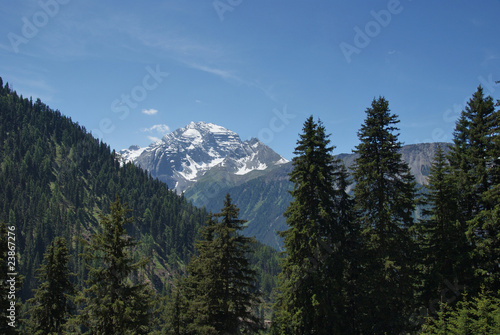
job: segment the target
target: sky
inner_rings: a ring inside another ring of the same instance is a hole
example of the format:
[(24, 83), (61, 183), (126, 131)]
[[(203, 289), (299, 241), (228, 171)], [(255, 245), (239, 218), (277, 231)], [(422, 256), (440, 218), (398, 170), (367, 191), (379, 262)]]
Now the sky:
[(359, 142), (357, 135), (373, 99), (383, 96), (388, 100), (391, 112), (399, 116), (399, 140), (405, 144), (426, 142), (451, 141), (455, 123), (461, 111), (479, 85), (496, 100), (500, 96), (500, 46), (500, 0), (461, 0), (435, 1), (409, 0), (355, 1), (317, 0), (191, 0), (137, 1), (17, 0), (3, 2), (0, 12), (0, 78), (25, 97), (39, 98), (53, 109), (57, 109), (118, 151), (131, 145), (147, 146), (164, 135), (191, 122), (203, 121), (218, 124), (239, 134), (243, 141), (256, 137), (287, 159), (291, 159), (304, 122), (310, 115), (323, 122), (336, 153), (350, 153)]

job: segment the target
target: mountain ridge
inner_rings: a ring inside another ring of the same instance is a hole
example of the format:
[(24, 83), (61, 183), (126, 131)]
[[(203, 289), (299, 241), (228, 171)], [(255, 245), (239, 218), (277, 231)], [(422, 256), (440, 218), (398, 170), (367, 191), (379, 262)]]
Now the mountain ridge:
[[(217, 211), (220, 204), (216, 201), (229, 192), (240, 209), (240, 213), (247, 221), (246, 235), (255, 236), (257, 240), (280, 250), (282, 242), (275, 232), (288, 229), (283, 214), (292, 198), (289, 193), (293, 186), (289, 181), (288, 175), (293, 168), (291, 163), (255, 138), (242, 142), (237, 133), (212, 123), (200, 122), (192, 122), (186, 126), (164, 136), (162, 140), (152, 144), (146, 148), (133, 147), (130, 151), (121, 150), (122, 156), (140, 166), (184, 195), (193, 205), (212, 211)], [(401, 146), (400, 152), (404, 161), (408, 164), (417, 184), (422, 186), (427, 184), (427, 179), (436, 149), (440, 145), (446, 152), (450, 143), (420, 143)], [(349, 170), (358, 156), (356, 153), (341, 153), (334, 155), (342, 161)], [(349, 185), (348, 192), (352, 189), (353, 185)]]
[[(205, 207), (208, 211), (216, 209), (216, 200), (226, 193), (230, 193), (235, 203), (239, 206), (242, 217), (248, 220), (245, 232), (249, 236), (255, 236), (257, 240), (278, 249), (282, 247), (282, 242), (275, 232), (287, 230), (286, 221), (283, 214), (292, 198), (288, 192), (294, 186), (288, 179), (288, 174), (293, 170), (292, 161), (278, 166), (272, 167), (263, 171), (253, 172), (245, 176), (229, 176), (220, 169), (210, 171), (203, 176), (189, 189), (185, 193), (185, 197), (198, 207)], [(400, 151), (403, 159), (408, 165), (418, 185), (423, 186), (427, 184), (427, 179), (436, 149), (439, 145), (447, 152), (450, 143), (421, 143), (417, 144), (404, 145)], [(341, 159), (348, 169), (352, 167), (358, 155), (354, 153), (348, 154), (342, 153), (335, 156)], [(352, 183), (347, 191), (352, 190)]]
[[(138, 243), (130, 252), (135, 260), (147, 257), (150, 261), (140, 273), (129, 279), (145, 281), (164, 298), (174, 284), (174, 278), (186, 272), (186, 267), (195, 251), (194, 245), (199, 236), (199, 230), (206, 222), (209, 212), (194, 206), (184, 197), (177, 194), (145, 170), (130, 163), (124, 164), (122, 158), (104, 142), (96, 138), (82, 126), (42, 102), (24, 98), (11, 89), (0, 77), (0, 209), (0, 223), (16, 228), (16, 271), (23, 276), (22, 286), (16, 295), (20, 302), (24, 303), (33, 296), (34, 289), (40, 285), (37, 275), (37, 270), (43, 261), (45, 251), (55, 237), (64, 237), (68, 243), (70, 257), (68, 268), (73, 273), (77, 290), (83, 290), (89, 271), (82, 256), (84, 244), (99, 228), (101, 216), (109, 214), (109, 205), (118, 196), (129, 211), (126, 218), (133, 218), (125, 227), (128, 235)], [(258, 272), (265, 299), (269, 302), (277, 273), (277, 253), (271, 248), (256, 242), (252, 247), (255, 252), (251, 258), (251, 264)], [(0, 275), (0, 280), (6, 281), (7, 271)], [(224, 205), (221, 197), (217, 211)]]
[(131, 162), (149, 171), (155, 177), (165, 182), (170, 188), (175, 189), (179, 192), (184, 192), (209, 170), (217, 166), (222, 167), (236, 175), (243, 175), (255, 170), (263, 170), (272, 165), (286, 163), (286, 159), (255, 138), (243, 142), (237, 133), (212, 123), (201, 122), (193, 122), (166, 135), (160, 140), (145, 148), (133, 146), (128, 149), (124, 149), (119, 152), (125, 162)]

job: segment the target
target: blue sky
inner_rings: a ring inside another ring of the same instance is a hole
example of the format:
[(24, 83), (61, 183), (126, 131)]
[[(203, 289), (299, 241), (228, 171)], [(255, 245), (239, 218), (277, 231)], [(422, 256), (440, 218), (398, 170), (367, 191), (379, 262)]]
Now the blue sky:
[(335, 153), (350, 152), (358, 143), (357, 132), (373, 99), (383, 95), (389, 102), (391, 111), (400, 116), (400, 140), (406, 144), (435, 141), (450, 141), (455, 122), (465, 103), (480, 84), (496, 99), (500, 97), (500, 85), (494, 84), (500, 77), (500, 0), (473, 1), (467, 0), (444, 1), (398, 0), (371, 1), (295, 0), (230, 0), (102, 1), (52, 0), (30, 1), (4, 1), (0, 15), (0, 76), (24, 96), (39, 97), (53, 109), (57, 109), (91, 131), (117, 150), (136, 144), (146, 146), (164, 134), (194, 121), (205, 121), (218, 124), (239, 133), (243, 140), (256, 137), (290, 160), (304, 120), (311, 114), (323, 121), (336, 148)]

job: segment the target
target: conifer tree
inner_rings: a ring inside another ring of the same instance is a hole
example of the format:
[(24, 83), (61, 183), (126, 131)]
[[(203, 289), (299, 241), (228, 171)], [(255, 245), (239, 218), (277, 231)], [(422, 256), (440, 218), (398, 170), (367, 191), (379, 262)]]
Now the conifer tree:
[(465, 231), (460, 226), (457, 204), (458, 193), (451, 178), (451, 170), (442, 148), (438, 146), (430, 171), (426, 192), (423, 196), (423, 202), (425, 206), (423, 212), (424, 218), (419, 225), (419, 240), (422, 250), (422, 258), (424, 279), (424, 285), (421, 300), (424, 305), (439, 297), (448, 284), (459, 279), (463, 281), (465, 277), (469, 277), (468, 272), (470, 265)]
[[(481, 195), (484, 202), (484, 207), (475, 218), (469, 222), (468, 236), (474, 241), (475, 249), (475, 258), (480, 261), (477, 267), (477, 272), (483, 280), (486, 288), (493, 292), (498, 292), (496, 297), (500, 297), (500, 256), (500, 110), (496, 110), (490, 119), (493, 124), (489, 136), (492, 145), (488, 153), (488, 177), (491, 184), (489, 189)], [(497, 101), (496, 106), (500, 106), (500, 101)]]
[(321, 334), (348, 333), (348, 307), (346, 289), (346, 269), (348, 261), (348, 245), (353, 233), (351, 225), (352, 213), (351, 201), (346, 193), (347, 181), (347, 173), (341, 162), (333, 157), (332, 152), (334, 148), (329, 146), (330, 141), (321, 122), (315, 123), (312, 116), (306, 120), (295, 150), (292, 163), (294, 168), (290, 175), (290, 181), (294, 183), (294, 188), (290, 193), (294, 198), (285, 213), (289, 229), (281, 233), (283, 237), (286, 250), (279, 279), (280, 283), (273, 323), (273, 334)]
[(101, 214), (99, 230), (91, 236), (90, 241), (86, 246), (84, 255), (89, 273), (89, 277), (86, 281), (86, 287), (80, 300), (85, 305), (78, 320), (88, 334), (147, 334), (150, 330), (150, 324), (154, 302), (152, 291), (146, 283), (133, 283), (130, 276), (135, 273), (147, 263), (149, 259), (144, 259), (134, 263), (131, 252), (133, 247), (138, 244), (125, 232), (125, 225), (132, 223), (133, 219), (127, 216), (128, 210), (118, 198), (110, 206), (110, 214), (106, 216)]
[(180, 286), (183, 283), (178, 283), (179, 286), (174, 288), (169, 297), (164, 313), (164, 318), (165, 323), (163, 326), (163, 333), (171, 335), (180, 335), (189, 334), (189, 325), (188, 302)]
[(454, 308), (451, 308), (444, 303), (436, 319), (429, 318), (419, 334), (425, 335), (440, 334), (482, 334), (486, 335), (493, 334), (500, 334), (500, 300), (492, 295), (491, 292), (486, 292), (483, 287), (477, 297), (470, 299), (466, 294), (463, 298)]
[(482, 198), (482, 194), (490, 189), (492, 180), (488, 175), (492, 157), (489, 155), (494, 151), (495, 143), (492, 139), (494, 134), (498, 132), (498, 117), (495, 117), (494, 103), (491, 97), (484, 97), (483, 89), (480, 85), (477, 90), (469, 101), (456, 124), (453, 140), (454, 144), (451, 148), (449, 157), (450, 163), (454, 171), (455, 181), (460, 192), (459, 205), (461, 217), (464, 222), (470, 220), (483, 209), (488, 209)]
[(34, 290), (34, 297), (28, 301), (31, 305), (28, 311), (30, 318), (28, 325), (31, 334), (35, 335), (52, 334), (61, 334), (67, 321), (73, 312), (72, 301), (75, 290), (70, 278), (70, 272), (68, 268), (68, 263), (70, 258), (66, 240), (57, 236), (49, 246), (44, 256), (44, 262), (38, 270), (38, 279), (40, 283), (37, 289)]
[[(457, 122), (454, 134), (454, 143), (449, 158), (453, 171), (454, 181), (459, 191), (458, 206), (460, 210), (460, 221), (473, 247), (472, 253), (475, 272), (487, 289), (497, 292), (500, 288), (500, 269), (498, 265), (500, 261), (500, 204), (500, 159), (500, 116), (499, 111), (496, 111), (492, 97), (485, 97), (480, 85), (466, 106)], [(469, 286), (476, 292), (479, 288), (478, 281), (470, 281)]]
[(381, 97), (372, 102), (371, 107), (366, 110), (366, 119), (357, 135), (361, 142), (354, 151), (360, 156), (355, 161), (353, 176), (356, 183), (354, 188), (355, 206), (359, 215), (358, 220), (362, 236), (364, 256), (362, 261), (360, 317), (360, 325), (362, 333), (398, 333), (406, 329), (406, 321), (411, 313), (413, 300), (413, 281), (415, 257), (414, 252), (415, 248), (410, 230), (413, 226), (413, 218), (415, 207), (415, 182), (408, 166), (401, 158), (396, 124), (399, 122), (397, 115), (390, 113), (388, 100)]
[(228, 334), (253, 333), (261, 327), (261, 322), (253, 312), (260, 299), (260, 295), (257, 291), (256, 282), (256, 272), (251, 267), (247, 255), (251, 250), (251, 244), (255, 242), (253, 238), (244, 237), (240, 232), (244, 227), (245, 220), (238, 219), (239, 210), (231, 201), (230, 195), (227, 194), (224, 203), (224, 207), (220, 213), (211, 215), (205, 226), (201, 229), (201, 238), (196, 244), (197, 256), (192, 259), (188, 267), (188, 276), (183, 286), (185, 295), (189, 303), (189, 317), (192, 323), (189, 329), (189, 334)]

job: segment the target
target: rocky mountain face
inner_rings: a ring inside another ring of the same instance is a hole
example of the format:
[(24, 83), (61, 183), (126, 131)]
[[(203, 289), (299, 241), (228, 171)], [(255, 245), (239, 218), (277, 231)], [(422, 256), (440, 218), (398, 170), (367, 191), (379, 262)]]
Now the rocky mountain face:
[[(256, 139), (242, 141), (236, 133), (220, 126), (203, 122), (192, 123), (167, 135), (160, 141), (145, 148), (134, 146), (120, 152), (124, 159), (132, 162), (148, 170), (153, 175), (185, 195), (193, 204), (213, 212), (218, 212), (223, 205), (222, 200), (226, 194), (230, 193), (233, 201), (240, 209), (240, 218), (248, 221), (244, 233), (249, 236), (255, 236), (258, 240), (279, 250), (283, 243), (276, 232), (288, 229), (283, 214), (292, 199), (289, 193), (293, 186), (289, 181), (288, 176), (292, 169), (292, 164)], [(448, 143), (423, 143), (403, 146), (401, 150), (402, 158), (409, 166), (419, 185), (426, 185), (427, 179), (436, 149), (440, 145), (447, 152)], [(356, 154), (338, 154), (348, 169), (352, 167), (357, 157)]]
[[(429, 174), (431, 165), (436, 151), (439, 145), (447, 154), (450, 143), (421, 143), (419, 144), (404, 145), (400, 151), (402, 159), (409, 165), (411, 172), (415, 178), (416, 182), (420, 185), (427, 185), (427, 177)], [(338, 156), (344, 163), (347, 168), (351, 168), (358, 156), (358, 154), (339, 154)]]
[[(221, 206), (221, 199), (226, 193), (230, 193), (234, 202), (240, 209), (240, 217), (247, 220), (247, 229), (243, 232), (249, 236), (254, 236), (261, 242), (278, 249), (282, 247), (282, 240), (275, 232), (287, 230), (286, 221), (283, 214), (292, 199), (288, 192), (294, 186), (289, 182), (288, 175), (293, 167), (291, 162), (277, 166), (273, 166), (263, 171), (255, 171), (243, 176), (230, 176), (219, 168), (211, 170), (206, 174), (185, 193), (186, 198), (190, 199), (194, 205), (201, 207), (205, 206), (206, 210), (217, 211)], [(445, 143), (421, 143), (423, 144), (406, 145), (401, 148), (402, 159), (407, 162), (419, 187), (427, 184), (427, 179), (436, 149), (440, 145), (447, 153), (449, 144)], [(341, 159), (348, 169), (352, 167), (358, 155), (354, 154), (340, 154), (336, 157)], [(352, 190), (352, 183), (348, 191)]]
[(183, 192), (191, 186), (208, 171), (215, 167), (223, 168), (228, 173), (234, 175), (244, 175), (255, 170), (264, 170), (271, 166), (286, 163), (287, 161), (257, 139), (253, 138), (247, 141), (242, 141), (237, 133), (212, 123), (200, 122), (192, 122), (186, 126), (164, 136), (161, 141), (156, 142), (145, 148), (135, 146), (119, 151), (125, 161), (134, 163), (149, 171), (155, 177), (165, 182), (170, 188), (175, 189), (179, 192)]

